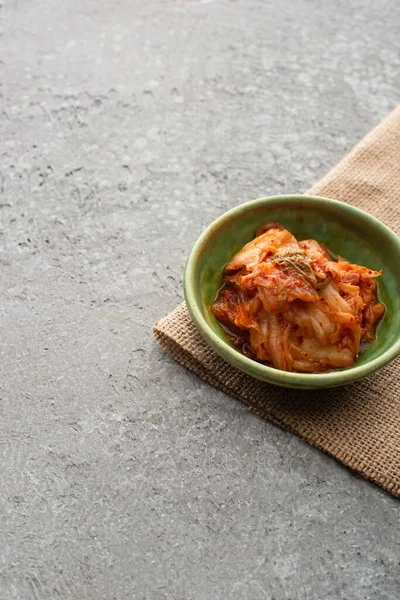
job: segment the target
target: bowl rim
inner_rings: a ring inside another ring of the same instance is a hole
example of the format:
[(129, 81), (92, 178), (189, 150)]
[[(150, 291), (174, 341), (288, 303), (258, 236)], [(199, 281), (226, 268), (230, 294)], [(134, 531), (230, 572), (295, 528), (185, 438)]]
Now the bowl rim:
[(198, 238), (188, 256), (184, 272), (184, 296), (189, 313), (196, 327), (204, 339), (215, 351), (232, 365), (258, 379), (286, 387), (305, 388), (324, 388), (347, 384), (369, 375), (393, 360), (400, 354), (400, 338), (388, 349), (379, 356), (364, 364), (326, 373), (299, 373), (283, 371), (255, 361), (247, 357), (231, 346), (215, 333), (203, 316), (200, 306), (200, 299), (196, 297), (195, 288), (196, 265), (204, 244), (225, 221), (246, 212), (250, 209), (272, 202), (297, 202), (301, 201), (320, 206), (333, 206), (349, 212), (372, 225), (392, 241), (400, 253), (400, 239), (392, 230), (376, 218), (362, 210), (340, 201), (325, 197), (296, 194), (290, 195), (277, 195), (259, 198), (238, 205), (224, 213), (210, 224)]

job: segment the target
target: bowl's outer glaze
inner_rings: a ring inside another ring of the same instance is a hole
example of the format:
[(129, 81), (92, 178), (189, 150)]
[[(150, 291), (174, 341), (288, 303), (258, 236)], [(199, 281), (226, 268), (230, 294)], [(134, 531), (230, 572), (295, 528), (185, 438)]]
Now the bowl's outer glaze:
[[(190, 253), (185, 270), (185, 296), (189, 311), (195, 324), (208, 343), (231, 364), (256, 378), (282, 386), (301, 388), (325, 388), (349, 383), (367, 375), (394, 359), (400, 352), (400, 239), (379, 221), (358, 209), (334, 200), (299, 195), (295, 196), (278, 196), (260, 199), (240, 205), (220, 217), (201, 235)], [(383, 269), (383, 274), (378, 280), (380, 298), (386, 305), (385, 315), (380, 325), (376, 342), (361, 354), (352, 368), (320, 374), (307, 374), (289, 373), (272, 368), (247, 358), (232, 346), (226, 334), (213, 315), (210, 308), (222, 283), (222, 271), (224, 266), (241, 247), (254, 238), (256, 227), (275, 219), (295, 235), (298, 240), (312, 238), (327, 245), (330, 250), (348, 260), (378, 270)]]

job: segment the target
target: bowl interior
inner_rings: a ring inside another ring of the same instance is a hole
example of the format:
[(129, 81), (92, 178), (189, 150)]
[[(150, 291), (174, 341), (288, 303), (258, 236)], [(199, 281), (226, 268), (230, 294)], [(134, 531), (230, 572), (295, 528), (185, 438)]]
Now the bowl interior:
[[(288, 196), (257, 200), (237, 207), (216, 221), (201, 237), (189, 257), (185, 285), (187, 297), (196, 298), (197, 306), (203, 317), (214, 333), (228, 345), (232, 352), (240, 354), (231, 344), (228, 337), (211, 312), (210, 307), (222, 283), (222, 270), (233, 254), (254, 237), (256, 228), (270, 220), (276, 220), (295, 235), (298, 240), (313, 238), (326, 244), (330, 250), (348, 260), (378, 270), (383, 269), (383, 274), (378, 280), (380, 300), (386, 304), (386, 313), (380, 325), (376, 342), (363, 352), (357, 360), (355, 367), (366, 364), (380, 356), (398, 342), (400, 321), (400, 243), (397, 237), (375, 219), (343, 203), (303, 196)], [(303, 375), (308, 378), (315, 375)]]

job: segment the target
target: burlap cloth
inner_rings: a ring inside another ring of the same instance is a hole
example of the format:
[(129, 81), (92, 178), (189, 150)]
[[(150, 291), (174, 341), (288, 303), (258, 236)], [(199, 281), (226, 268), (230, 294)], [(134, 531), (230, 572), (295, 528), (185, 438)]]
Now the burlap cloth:
[[(216, 387), (243, 401), (257, 414), (295, 433), (310, 444), (324, 451), (394, 495), (400, 498), (400, 401), (399, 397), (400, 359), (370, 377), (352, 385), (323, 391), (303, 391), (284, 389), (260, 382), (242, 373), (224, 361), (204, 341), (193, 325), (185, 305), (181, 305), (155, 325), (154, 334), (159, 343), (176, 361)], [(355, 205), (377, 217), (399, 234), (400, 230), (400, 105), (323, 179), (307, 192), (311, 194), (333, 198)]]

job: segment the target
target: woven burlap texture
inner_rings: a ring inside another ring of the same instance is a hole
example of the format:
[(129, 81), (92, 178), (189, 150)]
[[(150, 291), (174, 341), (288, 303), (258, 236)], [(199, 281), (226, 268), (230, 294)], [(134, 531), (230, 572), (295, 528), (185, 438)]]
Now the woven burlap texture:
[[(193, 325), (185, 305), (181, 305), (155, 325), (154, 334), (161, 346), (180, 364), (199, 375), (202, 379), (244, 402), (257, 414), (295, 433), (310, 444), (324, 451), (385, 489), (395, 496), (400, 497), (400, 400), (399, 395), (400, 363), (398, 359), (371, 377), (349, 386), (321, 391), (304, 391), (284, 389), (260, 382), (239, 371), (224, 361), (204, 341)], [(400, 229), (400, 205), (398, 198), (400, 191), (400, 105), (324, 178), (306, 193), (333, 198), (349, 203), (366, 211), (383, 221), (399, 235)]]

